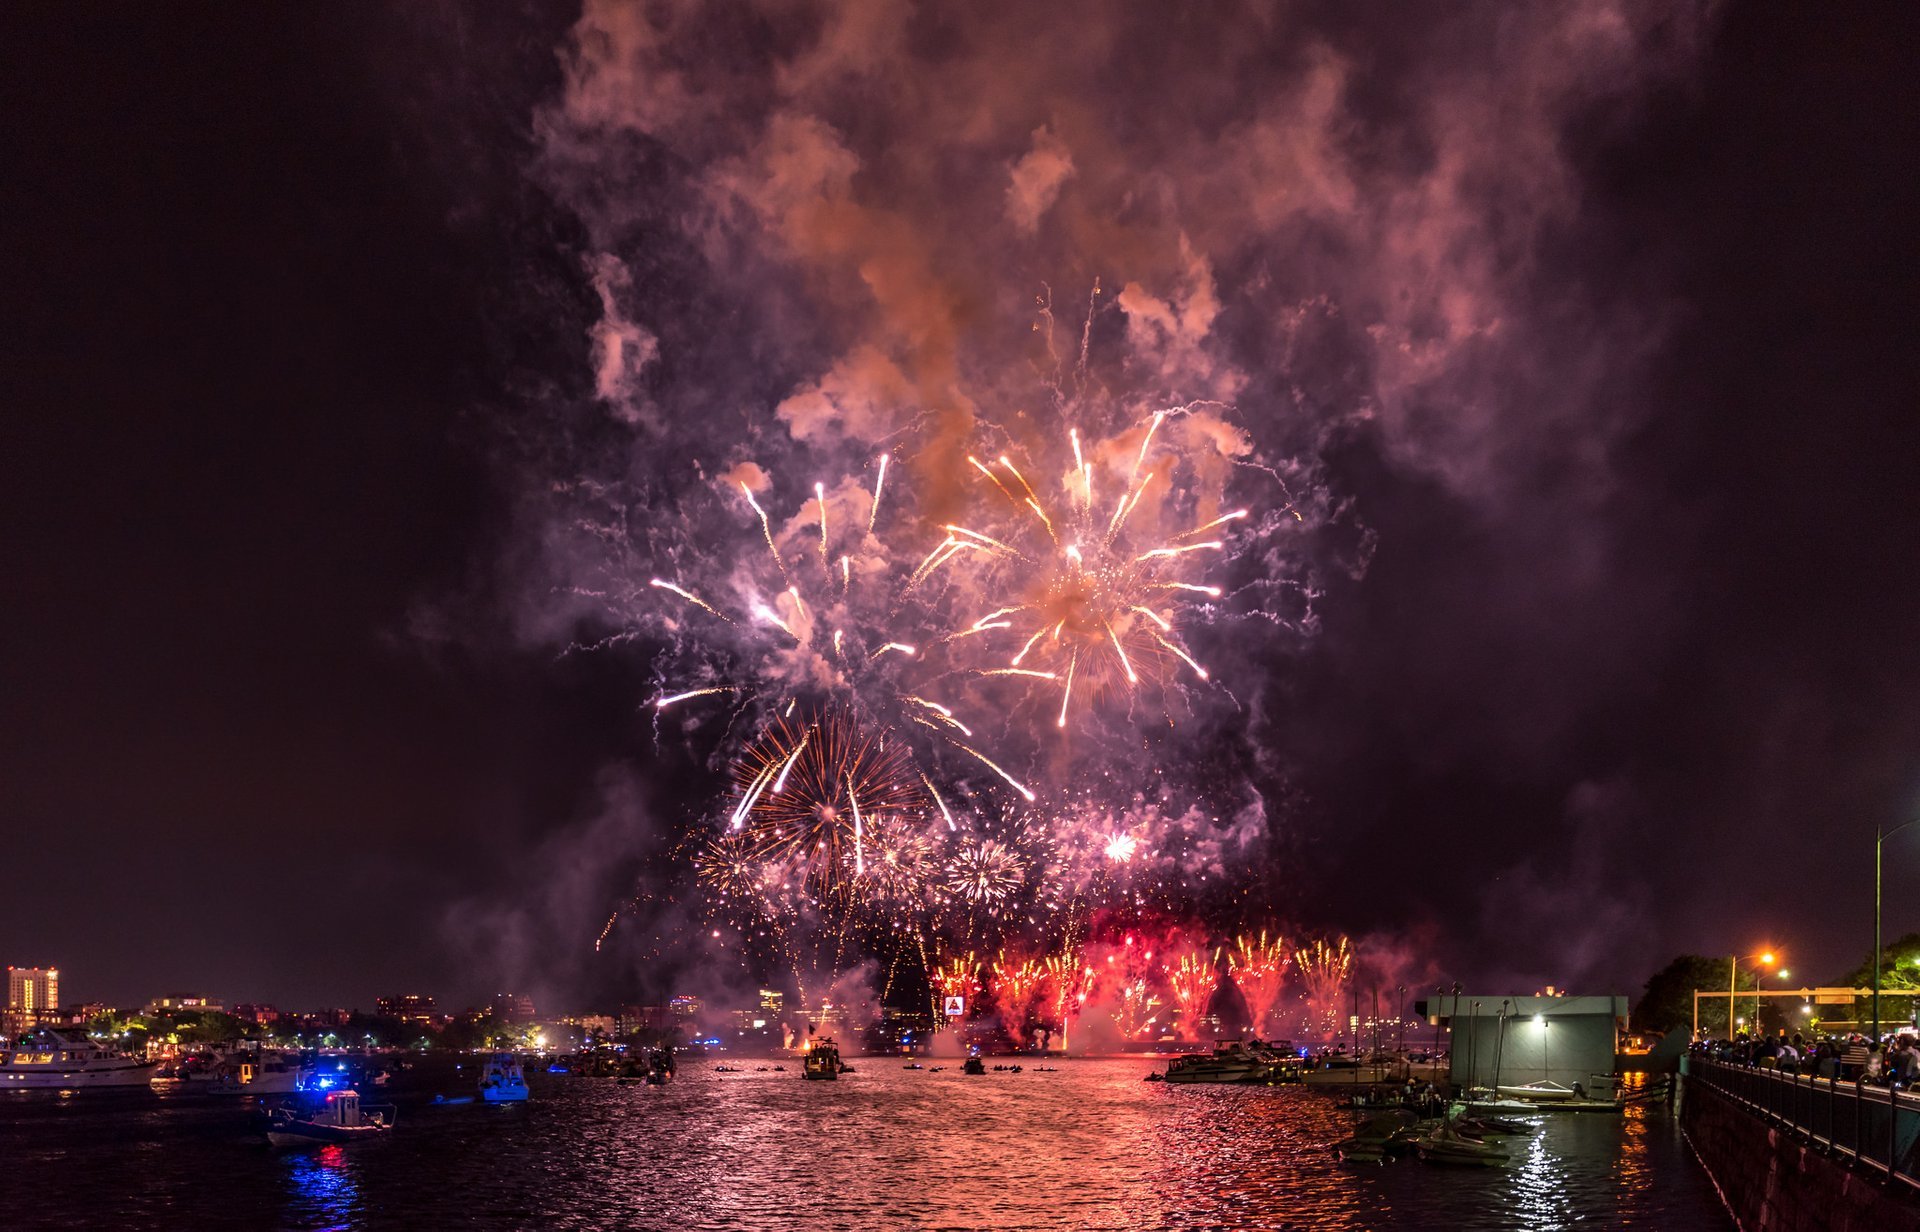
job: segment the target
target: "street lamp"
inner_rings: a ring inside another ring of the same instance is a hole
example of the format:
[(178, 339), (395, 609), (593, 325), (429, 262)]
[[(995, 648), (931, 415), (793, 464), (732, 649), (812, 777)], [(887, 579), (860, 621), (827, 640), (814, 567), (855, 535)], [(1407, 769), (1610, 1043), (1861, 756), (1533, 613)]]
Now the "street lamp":
[[(1737, 956), (1730, 956), (1729, 989), (1729, 1039), (1734, 1035), (1737, 966), (1741, 958)], [(1764, 966), (1773, 966), (1776, 957), (1770, 949), (1754, 955), (1746, 956), (1749, 961), (1756, 960)], [(1756, 995), (1756, 1006), (1755, 1025), (1757, 1030), (1759, 1022), (1759, 1010), (1760, 998)], [(1756, 991), (1759, 986), (1759, 980), (1756, 976)]]
[(1881, 894), (1882, 872), (1882, 849), (1885, 839), (1920, 822), (1919, 815), (1889, 830), (1876, 829), (1876, 841), (1874, 867), (1874, 946), (1872, 958), (1873, 978), (1872, 992), (1873, 1040), (1877, 1044), (1881, 1038), (1880, 973), (1883, 958), (1882, 939), (1882, 899)]

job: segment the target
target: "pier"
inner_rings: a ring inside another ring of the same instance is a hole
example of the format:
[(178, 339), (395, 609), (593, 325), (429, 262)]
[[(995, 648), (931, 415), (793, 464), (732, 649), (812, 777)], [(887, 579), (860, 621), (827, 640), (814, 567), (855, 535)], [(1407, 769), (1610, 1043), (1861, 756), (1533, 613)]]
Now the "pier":
[(1920, 1232), (1920, 1164), (1914, 1148), (1920, 1136), (1920, 1096), (1857, 1083), (1734, 1065), (1690, 1056), (1683, 1061), (1682, 1123), (1688, 1142), (1711, 1177), (1740, 1228), (1752, 1232)]

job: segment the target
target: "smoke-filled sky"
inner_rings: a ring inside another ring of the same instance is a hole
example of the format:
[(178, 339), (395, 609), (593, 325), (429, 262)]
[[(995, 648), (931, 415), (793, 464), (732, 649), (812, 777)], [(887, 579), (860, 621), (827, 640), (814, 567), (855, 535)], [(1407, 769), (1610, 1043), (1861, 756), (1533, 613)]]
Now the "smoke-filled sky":
[[(1869, 945), (1872, 831), (1920, 812), (1920, 509), (1913, 496), (1914, 102), (1899, 35), (1856, 13), (1804, 26), (1764, 5), (588, 4), (473, 11), (446, 4), (381, 15), (53, 14), (13, 46), (4, 188), (6, 572), (0, 962), (59, 965), (70, 1001), (189, 991), (313, 1006), (417, 988), (454, 1003), (508, 985), (555, 1006), (745, 985), (748, 976), (683, 940), (706, 926), (673, 861), (732, 785), (725, 764), (761, 718), (748, 706), (671, 723), (652, 703), (680, 683), (834, 688), (832, 659), (660, 606), (659, 575), (731, 604), (774, 599), (751, 492), (797, 562), (817, 531), (813, 483), (834, 526), (870, 515), (875, 459), (889, 456), (899, 535), (834, 543), (873, 577), (920, 559), (987, 494), (967, 455), (1011, 452), (1059, 480), (1077, 427), (1116, 482), (1160, 410), (1166, 479), (1138, 530), (1250, 508), (1201, 579), (1225, 592), (1181, 616), (1179, 645), (1210, 668), (1089, 695), (1062, 729), (1048, 699), (969, 684), (943, 696), (995, 715), (996, 750), (1045, 797), (1181, 818), (1182, 859), (1236, 893), (1209, 919), (1350, 934), (1383, 982), (1631, 992), (1673, 953), (1784, 949), (1799, 981), (1833, 977)], [(1920, 836), (1889, 844), (1889, 935), (1920, 926)], [(1001, 574), (961, 572), (909, 617), (979, 617)], [(643, 890), (596, 953), (607, 915)]]

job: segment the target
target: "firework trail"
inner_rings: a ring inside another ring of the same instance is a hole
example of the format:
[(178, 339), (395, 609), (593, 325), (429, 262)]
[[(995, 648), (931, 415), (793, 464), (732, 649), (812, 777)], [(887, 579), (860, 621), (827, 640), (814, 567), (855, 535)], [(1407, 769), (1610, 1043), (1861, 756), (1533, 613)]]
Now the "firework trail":
[(1191, 1042), (1200, 1040), (1199, 1025), (1218, 986), (1218, 951), (1210, 952), (1203, 948), (1193, 947), (1184, 949), (1168, 956), (1163, 969), (1165, 983), (1172, 998), (1176, 1016), (1175, 1024), (1180, 1039)]
[(1114, 990), (1116, 999), (1112, 1017), (1121, 1038), (1130, 1041), (1145, 1040), (1156, 1027), (1158, 1009), (1162, 1003), (1153, 987), (1154, 951), (1128, 934), (1121, 947), (1106, 956), (1107, 971), (1102, 981)]
[(1002, 1024), (1016, 1047), (1024, 1042), (1026, 1022), (1036, 993), (1047, 972), (1041, 962), (1029, 957), (1010, 956), (1003, 950), (996, 958), (992, 975), (994, 998), (999, 1010)]
[(1098, 972), (1094, 966), (1086, 962), (1077, 951), (1069, 950), (1063, 953), (1048, 955), (1043, 962), (1048, 998), (1046, 1002), (1049, 1022), (1060, 1032), (1064, 1043), (1073, 1023), (1080, 1015), (1096, 987)]
[(1250, 1032), (1257, 1037), (1264, 1037), (1269, 1017), (1283, 987), (1284, 974), (1292, 961), (1292, 952), (1282, 936), (1262, 930), (1258, 935), (1241, 934), (1228, 954), (1229, 971), (1248, 1008)]
[(1351, 969), (1352, 956), (1348, 938), (1341, 936), (1331, 943), (1317, 939), (1297, 950), (1293, 960), (1303, 982), (1307, 999), (1309, 1028), (1327, 1037), (1336, 1033), (1341, 996)]

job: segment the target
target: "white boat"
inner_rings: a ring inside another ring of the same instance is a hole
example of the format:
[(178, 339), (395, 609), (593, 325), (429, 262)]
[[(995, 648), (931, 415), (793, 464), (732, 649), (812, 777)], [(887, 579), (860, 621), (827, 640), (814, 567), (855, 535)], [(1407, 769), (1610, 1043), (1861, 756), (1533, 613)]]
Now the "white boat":
[(1250, 1043), (1235, 1040), (1218, 1043), (1212, 1054), (1191, 1054), (1172, 1058), (1163, 1080), (1173, 1083), (1259, 1083), (1285, 1081), (1297, 1076), (1297, 1068), (1290, 1054), (1278, 1052), (1256, 1041)]
[(1521, 1086), (1501, 1085), (1496, 1088), (1496, 1093), (1503, 1098), (1536, 1102), (1555, 1102), (1573, 1099), (1578, 1093), (1572, 1089), (1553, 1082), (1537, 1082)]
[(0, 1089), (74, 1089), (104, 1087), (146, 1087), (159, 1063), (145, 1061), (95, 1041), (79, 1031), (63, 1031), (42, 1027), (29, 1031), (8, 1048), (0, 1051)]
[(489, 1058), (483, 1069), (479, 1085), (480, 1094), (483, 1100), (490, 1103), (525, 1102), (530, 1094), (519, 1059), (509, 1053), (499, 1053)]
[(244, 1048), (179, 1059), (170, 1069), (163, 1069), (153, 1075), (152, 1082), (156, 1088), (198, 1094), (278, 1095), (293, 1093), (300, 1089), (302, 1073), (296, 1056), (280, 1051)]

